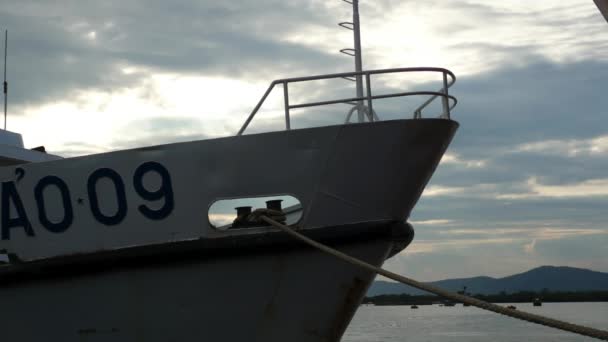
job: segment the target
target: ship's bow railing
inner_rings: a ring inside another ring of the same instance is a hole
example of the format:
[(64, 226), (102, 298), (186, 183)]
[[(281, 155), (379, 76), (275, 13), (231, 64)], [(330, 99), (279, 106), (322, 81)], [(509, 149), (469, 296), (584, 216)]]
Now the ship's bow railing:
[[(422, 111), (437, 99), (440, 98), (442, 102), (442, 111), (441, 118), (450, 119), (450, 112), (457, 105), (457, 100), (454, 96), (450, 95), (448, 90), (454, 83), (456, 79), (454, 74), (449, 70), (443, 68), (429, 67), (414, 67), (410, 68), (396, 68), (320, 75), (314, 76), (280, 79), (272, 82), (239, 131), (236, 135), (242, 135), (265, 101), (276, 85), (282, 85), (283, 89), (284, 108), (285, 118), (285, 126), (286, 130), (291, 130), (290, 115), (290, 110), (295, 109), (343, 103), (354, 104), (356, 108), (362, 108), (370, 122), (371, 121), (379, 120), (373, 108), (374, 100), (392, 98), (411, 96), (431, 96), (415, 109), (413, 115), (414, 120), (422, 118)], [(358, 76), (364, 77), (366, 85), (366, 95), (358, 97), (349, 97), (332, 100), (294, 104), (290, 103), (289, 94), (289, 84), (295, 83), (342, 78), (353, 78)], [(442, 88), (437, 91), (420, 91), (398, 92), (376, 95), (372, 92), (372, 75), (403, 73), (419, 73), (421, 72), (434, 72), (442, 74)], [(350, 114), (347, 119), (348, 122)]]

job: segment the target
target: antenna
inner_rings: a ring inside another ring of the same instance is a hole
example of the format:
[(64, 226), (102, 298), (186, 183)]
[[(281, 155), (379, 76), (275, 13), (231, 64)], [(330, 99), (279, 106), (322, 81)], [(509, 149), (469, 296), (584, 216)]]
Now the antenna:
[[(347, 48), (339, 50), (342, 53), (355, 58), (355, 72), (363, 72), (362, 59), (362, 54), (360, 28), (359, 9), (359, 0), (341, 0), (353, 6), (353, 18), (352, 22), (340, 22), (338, 25), (346, 29), (353, 31), (354, 44), (354, 48)], [(370, 113), (369, 109), (365, 107), (362, 100), (359, 100), (354, 106), (349, 113), (346, 120), (348, 122), (353, 111), (357, 110), (358, 122), (363, 122), (366, 115), (370, 121), (378, 120), (376, 113)], [(363, 98), (363, 75), (358, 75), (355, 77), (345, 77), (347, 80), (356, 82), (356, 98)]]
[(7, 124), (7, 102), (8, 84), (6, 80), (6, 76), (7, 70), (6, 72), (7, 58), (7, 40), (8, 32), (9, 31), (5, 30), (5, 39), (4, 60), (4, 80), (3, 84), (4, 100), (4, 130), (6, 130)]

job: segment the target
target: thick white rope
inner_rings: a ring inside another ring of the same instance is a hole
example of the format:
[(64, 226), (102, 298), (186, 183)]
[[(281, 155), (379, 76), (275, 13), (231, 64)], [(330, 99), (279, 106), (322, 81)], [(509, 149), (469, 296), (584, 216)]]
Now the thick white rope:
[(332, 255), (347, 262), (365, 269), (410, 286), (429, 292), (456, 302), (459, 302), (515, 318), (586, 336), (608, 341), (608, 331), (601, 330), (574, 324), (526, 312), (507, 308), (471, 297), (455, 293), (399, 275), (381, 268), (372, 265), (317, 242), (297, 232), (290, 227), (273, 220), (265, 216), (261, 216), (260, 219), (273, 226), (278, 228), (292, 236), (324, 252)]

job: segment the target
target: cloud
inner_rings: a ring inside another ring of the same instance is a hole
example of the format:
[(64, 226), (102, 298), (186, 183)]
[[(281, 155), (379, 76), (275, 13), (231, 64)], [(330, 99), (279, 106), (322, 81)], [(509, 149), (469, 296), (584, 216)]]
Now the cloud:
[(502, 235), (513, 235), (515, 236), (521, 233), (526, 233), (530, 231), (530, 229), (522, 228), (495, 228), (489, 229), (461, 228), (452, 229), (446, 230), (439, 232), (439, 234), (444, 235), (457, 235), (461, 236), (472, 235), (484, 236), (493, 235), (497, 236)]
[(135, 1), (127, 3), (116, 1), (100, 3), (45, 3), (26, 1), (3, 4), (0, 19), (9, 31), (9, 76), (11, 104), (18, 106), (27, 105), (32, 106), (55, 99), (71, 98), (75, 92), (86, 90), (101, 90), (110, 92), (131, 86), (156, 73), (173, 72), (236, 78), (270, 78), (293, 69), (310, 70), (315, 67), (328, 68), (337, 66), (342, 59), (336, 54), (314, 50), (283, 40), (284, 36), (323, 24), (330, 19), (318, 1), (303, 6), (300, 2), (267, 0), (254, 3), (245, 2), (206, 2), (186, 1), (179, 4), (169, 4), (159, 1), (147, 2)]
[(535, 153), (573, 157), (584, 155), (589, 156), (598, 156), (608, 154), (608, 134), (586, 139), (572, 139), (562, 140), (556, 139), (525, 143), (517, 146), (514, 152), (522, 152)]
[(598, 196), (608, 196), (608, 179), (592, 179), (572, 184), (547, 185), (539, 183), (536, 178), (531, 178), (527, 181), (528, 191), (524, 193), (513, 193), (501, 194), (496, 197), (499, 199), (518, 199), (541, 198), (563, 198), (584, 197), (586, 198)]
[(156, 118), (140, 119), (129, 122), (119, 129), (118, 138), (110, 143), (114, 148), (121, 149), (125, 149), (188, 141), (201, 140), (209, 137), (203, 133), (202, 122), (199, 120), (187, 117), (182, 118), (176, 117), (173, 118), (161, 117)]
[(444, 219), (434, 219), (430, 220), (419, 220), (421, 221), (413, 220), (409, 220), (408, 222), (416, 226), (420, 225), (425, 226), (444, 226), (452, 224), (453, 222), (452, 220)]
[(445, 241), (415, 240), (407, 249), (402, 252), (402, 254), (409, 254), (432, 253), (442, 250), (442, 251), (458, 249), (467, 249), (475, 246), (484, 245), (503, 245), (519, 241), (519, 239), (513, 238), (486, 238), (484, 239), (464, 239)]
[(464, 192), (466, 188), (456, 187), (447, 187), (436, 185), (426, 186), (422, 196), (429, 197), (452, 195)]
[[(601, 241), (608, 239), (608, 231), (599, 229), (544, 228), (540, 227), (528, 227), (526, 228), (500, 229), (493, 229), (489, 228), (484, 230), (472, 229), (451, 229), (440, 231), (430, 235), (428, 234), (421, 238), (417, 238), (402, 254), (438, 253), (456, 250), (463, 250), (479, 248), (485, 245), (499, 245), (516, 250), (523, 245), (524, 251), (528, 254), (534, 253), (536, 245), (540, 241), (574, 240), (590, 236), (594, 236)], [(442, 235), (450, 235), (449, 240)]]
[[(461, 0), (452, 1), (398, 2), (387, 0), (374, 2), (374, 5), (362, 5), (364, 31), (363, 38), (367, 46), (380, 46), (387, 38), (394, 44), (373, 49), (365, 55), (370, 55), (374, 65), (403, 63), (417, 65), (428, 64), (449, 66), (460, 75), (478, 74), (502, 68), (506, 65), (517, 66), (529, 65), (531, 60), (548, 60), (559, 63), (567, 63), (595, 59), (607, 59), (608, 42), (601, 38), (605, 24), (594, 6), (587, 1), (570, 1), (559, 3), (542, 1), (530, 2), (512, 1), (492, 3), (488, 2)], [(402, 32), (415, 32), (415, 34), (402, 34)]]
[(582, 229), (560, 228), (543, 228), (532, 233), (536, 238), (544, 240), (556, 240), (573, 237), (589, 236), (596, 235), (608, 235), (608, 230), (602, 229)]
[(487, 162), (484, 160), (465, 160), (457, 154), (453, 153), (445, 153), (441, 160), (441, 164), (452, 164), (469, 168), (481, 168), (485, 167)]

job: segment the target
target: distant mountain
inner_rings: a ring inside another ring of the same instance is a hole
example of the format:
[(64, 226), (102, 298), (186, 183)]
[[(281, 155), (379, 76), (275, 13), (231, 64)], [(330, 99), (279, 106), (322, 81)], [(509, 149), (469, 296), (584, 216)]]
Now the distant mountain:
[[(545, 289), (552, 291), (577, 291), (608, 290), (608, 273), (598, 272), (584, 269), (561, 266), (542, 266), (525, 272), (502, 278), (495, 278), (483, 276), (468, 278), (442, 280), (428, 283), (452, 291), (461, 291), (465, 285), (468, 293), (477, 294), (497, 294), (503, 291), (507, 293), (522, 291), (541, 291)], [(367, 296), (374, 296), (384, 294), (408, 294), (417, 295), (426, 293), (408, 286), (397, 283), (385, 281), (375, 281), (368, 291)]]

